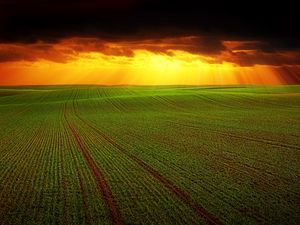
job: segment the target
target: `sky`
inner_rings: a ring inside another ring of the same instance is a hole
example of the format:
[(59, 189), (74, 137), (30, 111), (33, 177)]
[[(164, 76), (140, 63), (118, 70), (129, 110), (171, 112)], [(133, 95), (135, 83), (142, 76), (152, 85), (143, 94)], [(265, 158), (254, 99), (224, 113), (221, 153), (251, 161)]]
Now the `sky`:
[(107, 1), (81, 0), (0, 0), (0, 85), (98, 84), (111, 85), (164, 85), (177, 84), (200, 85), (249, 84), (300, 84), (300, 20), (296, 1), (230, 1), (197, 1), (187, 0), (183, 1), (143, 0), (113, 0)]

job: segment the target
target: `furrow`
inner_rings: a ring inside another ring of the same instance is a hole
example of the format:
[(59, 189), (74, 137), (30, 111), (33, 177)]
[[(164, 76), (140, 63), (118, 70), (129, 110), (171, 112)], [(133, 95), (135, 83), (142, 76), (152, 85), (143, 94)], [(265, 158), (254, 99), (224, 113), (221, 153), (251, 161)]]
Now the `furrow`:
[(112, 193), (111, 189), (104, 176), (102, 172), (93, 159), (88, 150), (85, 144), (82, 140), (74, 124), (70, 122), (67, 116), (66, 110), (64, 116), (70, 130), (71, 130), (74, 137), (85, 159), (91, 170), (98, 185), (98, 188), (102, 195), (105, 202), (110, 213), (113, 224), (124, 224), (123, 219), (121, 213)]

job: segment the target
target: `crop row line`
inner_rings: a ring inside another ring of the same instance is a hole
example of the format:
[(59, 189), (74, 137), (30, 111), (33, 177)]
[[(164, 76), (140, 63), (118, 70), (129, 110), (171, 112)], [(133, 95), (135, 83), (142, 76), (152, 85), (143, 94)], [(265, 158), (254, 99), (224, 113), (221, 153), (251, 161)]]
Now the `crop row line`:
[(75, 114), (78, 118), (81, 121), (96, 132), (96, 133), (113, 146), (119, 151), (121, 152), (134, 161), (139, 165), (157, 180), (160, 182), (168, 189), (180, 199), (189, 207), (199, 216), (205, 219), (208, 223), (213, 224), (221, 224), (221, 223), (215, 216), (208, 212), (201, 206), (197, 203), (183, 190), (178, 187), (171, 181), (163, 176), (163, 175), (148, 164), (139, 158), (129, 152), (117, 143), (111, 138), (106, 134), (89, 122), (83, 119), (78, 113), (75, 108)]
[(93, 174), (98, 186), (97, 186), (102, 195), (105, 202), (109, 210), (113, 224), (124, 224), (123, 219), (118, 206), (115, 200), (110, 187), (105, 178), (102, 172), (90, 154), (88, 149), (84, 142), (82, 140), (74, 124), (70, 122), (67, 115), (68, 115), (66, 108), (65, 107), (64, 116), (64, 117), (70, 130), (71, 130), (74, 137), (83, 155)]

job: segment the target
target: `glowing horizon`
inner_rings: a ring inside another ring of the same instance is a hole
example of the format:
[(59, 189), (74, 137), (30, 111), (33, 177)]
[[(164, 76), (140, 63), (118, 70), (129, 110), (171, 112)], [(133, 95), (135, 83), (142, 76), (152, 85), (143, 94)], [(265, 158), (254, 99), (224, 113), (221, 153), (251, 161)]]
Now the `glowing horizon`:
[[(194, 37), (185, 37), (178, 40), (172, 39), (164, 40), (158, 43), (153, 41), (111, 43), (92, 39), (75, 39), (65, 40), (57, 44), (50, 44), (40, 43), (33, 45), (1, 45), (0, 50), (7, 53), (7, 60), (0, 63), (0, 85), (42, 85), (75, 84), (128, 85), (219, 85), (242, 84), (289, 84), (298, 82), (291, 74), (299, 72), (299, 65), (274, 64), (272, 55), (262, 54), (256, 50), (238, 49), (244, 42), (223, 42), (228, 50), (215, 53), (192, 52)], [(293, 53), (289, 52), (278, 55), (285, 60), (293, 60)], [(249, 63), (244, 59), (246, 54), (250, 61), (258, 58), (258, 63)], [(260, 61), (262, 57), (267, 61), (266, 65)], [(274, 58), (274, 62), (278, 58), (277, 54)]]

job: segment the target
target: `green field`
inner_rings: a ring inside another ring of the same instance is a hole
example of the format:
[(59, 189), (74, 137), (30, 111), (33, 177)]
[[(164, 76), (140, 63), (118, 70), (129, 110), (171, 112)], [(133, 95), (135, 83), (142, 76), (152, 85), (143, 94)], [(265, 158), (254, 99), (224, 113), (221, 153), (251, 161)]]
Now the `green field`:
[(187, 86), (142, 87), (68, 86), (36, 86), (31, 87), (0, 87), (0, 224), (173, 224), (294, 224), (300, 224), (300, 86), (226, 86), (222, 87), (206, 86), (201, 87)]

